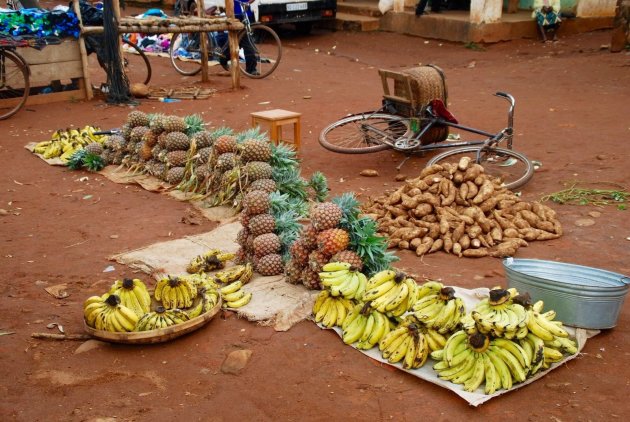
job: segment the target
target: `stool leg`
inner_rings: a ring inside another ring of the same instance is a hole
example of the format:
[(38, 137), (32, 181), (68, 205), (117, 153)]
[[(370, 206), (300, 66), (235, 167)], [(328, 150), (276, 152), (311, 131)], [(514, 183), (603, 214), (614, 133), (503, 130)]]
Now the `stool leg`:
[(275, 122), (272, 122), (271, 127), (271, 131), (270, 135), (271, 141), (275, 143), (277, 145), (279, 144), (278, 131), (279, 127), (277, 126)]
[(296, 151), (300, 151), (301, 135), (301, 126), (300, 119), (298, 118), (294, 125), (294, 142), (296, 150)]

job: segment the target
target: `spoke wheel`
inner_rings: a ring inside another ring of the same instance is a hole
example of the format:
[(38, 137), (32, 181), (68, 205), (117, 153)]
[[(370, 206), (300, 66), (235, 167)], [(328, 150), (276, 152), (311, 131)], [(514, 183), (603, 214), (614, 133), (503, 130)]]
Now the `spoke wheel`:
[[(479, 162), (484, 168), (486, 174), (500, 178), (508, 189), (512, 190), (520, 187), (524, 185), (533, 177), (534, 169), (532, 164), (528, 158), (522, 154), (512, 150), (500, 148), (491, 148), (486, 151), (482, 151), (479, 155)], [(481, 148), (473, 146), (449, 150), (437, 155), (428, 161), (427, 166), (435, 164), (452, 163), (458, 163), (461, 158), (466, 157), (470, 157), (473, 163), (477, 160), (477, 155)]]
[(127, 45), (127, 48), (123, 50), (123, 61), (125, 73), (130, 83), (138, 83), (149, 84), (152, 74), (151, 66), (148, 58), (139, 46), (129, 40), (123, 39), (123, 43)]
[(398, 116), (382, 113), (367, 112), (342, 118), (323, 129), (319, 137), (320, 144), (325, 148), (334, 152), (352, 154), (372, 153), (392, 148), (395, 141), (409, 134), (409, 123), (408, 119)]
[[(276, 33), (270, 28), (264, 25), (252, 25), (249, 35), (246, 30), (239, 33), (239, 57), (239, 65), (243, 74), (248, 77), (256, 79), (264, 78), (268, 76), (276, 69), (280, 62), (282, 54), (282, 48), (280, 39)], [(256, 68), (254, 70), (254, 60)]]
[(2, 102), (0, 105), (0, 120), (6, 119), (13, 115), (23, 107), (28, 97), (30, 88), (28, 66), (21, 58), (8, 51), (0, 53), (0, 99)]

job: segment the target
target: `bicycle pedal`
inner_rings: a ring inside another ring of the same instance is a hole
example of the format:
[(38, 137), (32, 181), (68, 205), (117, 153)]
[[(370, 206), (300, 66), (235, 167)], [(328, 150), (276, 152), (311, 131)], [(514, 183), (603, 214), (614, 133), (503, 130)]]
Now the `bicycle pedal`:
[(422, 144), (417, 140), (413, 140), (401, 139), (403, 140), (399, 140), (394, 143), (394, 147), (398, 150), (409, 150), (417, 148)]

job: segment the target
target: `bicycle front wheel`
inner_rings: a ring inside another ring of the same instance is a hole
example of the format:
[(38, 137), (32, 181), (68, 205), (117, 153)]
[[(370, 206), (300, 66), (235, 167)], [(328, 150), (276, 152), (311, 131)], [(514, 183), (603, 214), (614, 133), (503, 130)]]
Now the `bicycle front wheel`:
[(200, 61), (201, 53), (199, 45), (200, 33), (175, 33), (171, 39), (169, 54), (171, 62), (176, 71), (182, 75), (191, 76), (198, 74), (201, 70), (201, 63)]
[(239, 64), (242, 72), (245, 76), (256, 79), (261, 79), (270, 75), (278, 66), (282, 56), (282, 48), (280, 39), (274, 30), (264, 25), (251, 25), (251, 32), (244, 30), (239, 33), (239, 46), (243, 53), (244, 60), (239, 59)]
[(351, 154), (373, 153), (391, 148), (396, 140), (409, 135), (409, 120), (403, 117), (384, 113), (368, 112), (345, 117), (331, 124), (322, 130), (319, 136), (319, 142), (325, 148), (333, 152)]
[(0, 120), (6, 119), (14, 114), (23, 107), (28, 97), (30, 88), (28, 66), (24, 60), (20, 56), (9, 51), (0, 52), (0, 101)]
[[(485, 150), (478, 146), (473, 146), (448, 150), (437, 155), (428, 161), (427, 167), (434, 164), (453, 163), (458, 163), (461, 158), (466, 157), (471, 158), (471, 162), (477, 162), (483, 166), (486, 174), (500, 178), (508, 189), (513, 190), (525, 185), (533, 176), (534, 170), (533, 166), (529, 159), (524, 155), (518, 152), (512, 150), (501, 148), (487, 148)], [(479, 153), (479, 161), (476, 160)]]
[(148, 58), (140, 47), (131, 41), (123, 38), (122, 42), (127, 45), (127, 48), (123, 50), (123, 62), (125, 73), (130, 83), (138, 83), (149, 84), (152, 75), (152, 71), (149, 59)]

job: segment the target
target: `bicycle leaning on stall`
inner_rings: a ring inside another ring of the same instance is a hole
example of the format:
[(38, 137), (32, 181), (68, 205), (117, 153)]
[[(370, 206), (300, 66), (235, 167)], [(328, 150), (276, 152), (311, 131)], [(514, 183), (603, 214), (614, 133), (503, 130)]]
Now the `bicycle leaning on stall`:
[[(241, 5), (243, 13), (242, 21), (244, 28), (238, 34), (239, 56), (239, 65), (241, 73), (248, 77), (256, 79), (265, 78), (275, 71), (279, 64), (282, 56), (282, 47), (280, 39), (276, 32), (269, 27), (260, 23), (251, 21), (249, 15), (250, 5), (247, 1), (233, 0)], [(169, 52), (171, 63), (178, 73), (189, 76), (198, 74), (201, 70), (201, 64), (200, 33), (177, 33), (172, 36)], [(206, 37), (207, 43), (208, 59), (217, 61), (224, 70), (229, 70), (230, 55), (227, 32), (209, 32)]]
[[(346, 116), (325, 127), (319, 135), (319, 142), (325, 148), (336, 153), (355, 154), (372, 153), (390, 149), (403, 153), (407, 156), (396, 169), (400, 169), (407, 159), (414, 154), (423, 154), (429, 151), (447, 149), (429, 159), (426, 166), (437, 164), (457, 162), (464, 157), (469, 157), (471, 161), (482, 165), (486, 173), (501, 178), (507, 189), (514, 189), (524, 185), (532, 178), (534, 171), (533, 163), (523, 154), (513, 150), (513, 131), (515, 99), (511, 94), (497, 91), (494, 95), (509, 102), (507, 126), (495, 133), (459, 124), (457, 120), (447, 109), (442, 99), (430, 100), (411, 115), (399, 112), (401, 103), (408, 105), (414, 103), (413, 99), (405, 98), (385, 92), (381, 109)], [(485, 137), (480, 140), (461, 141), (443, 138), (426, 141), (432, 131), (441, 130), (448, 133), (448, 128), (454, 128)], [(381, 70), (381, 75), (396, 76), (399, 82), (404, 82), (407, 76), (388, 71)]]

